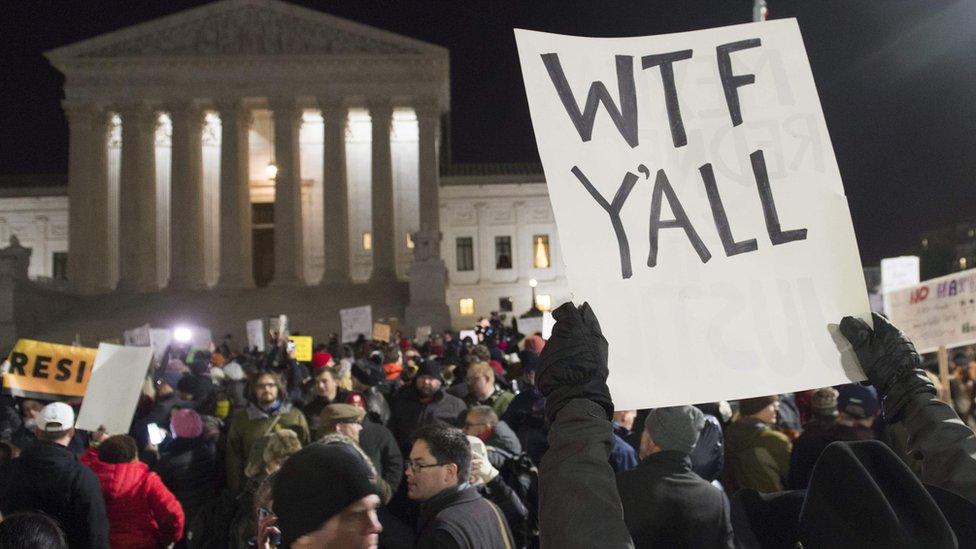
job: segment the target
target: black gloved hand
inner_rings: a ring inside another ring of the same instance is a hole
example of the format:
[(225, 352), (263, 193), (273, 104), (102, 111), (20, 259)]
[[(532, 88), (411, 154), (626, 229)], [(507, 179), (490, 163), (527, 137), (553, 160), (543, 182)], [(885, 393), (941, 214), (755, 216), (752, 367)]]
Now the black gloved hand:
[(554, 422), (557, 412), (573, 398), (587, 398), (603, 406), (609, 419), (613, 413), (613, 404), (606, 382), (608, 375), (608, 344), (602, 333), (599, 322), (587, 302), (578, 308), (571, 302), (567, 302), (552, 312), (556, 323), (540, 357), (542, 364), (537, 375), (537, 385), (546, 399), (546, 416), (550, 423)]
[(905, 406), (911, 396), (924, 393), (937, 394), (936, 388), (920, 366), (920, 358), (912, 342), (897, 328), (881, 315), (873, 313), (873, 331), (863, 320), (848, 316), (842, 319), (839, 327), (841, 332), (851, 343), (859, 362), (871, 385), (877, 387), (885, 419), (890, 423), (898, 422)]

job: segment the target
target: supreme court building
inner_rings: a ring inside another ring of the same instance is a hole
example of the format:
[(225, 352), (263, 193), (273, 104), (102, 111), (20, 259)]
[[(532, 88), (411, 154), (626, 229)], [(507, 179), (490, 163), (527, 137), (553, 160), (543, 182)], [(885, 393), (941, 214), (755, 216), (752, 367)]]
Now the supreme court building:
[(148, 322), (159, 325), (184, 316), (227, 333), (243, 315), (286, 313), (303, 320), (307, 331), (337, 329), (337, 308), (366, 304), (411, 326), (463, 327), (492, 310), (523, 312), (531, 306), (530, 281), (537, 280), (536, 303), (544, 309), (569, 299), (555, 225), (541, 169), (536, 165), (454, 165), (443, 162), (442, 139), (450, 110), (449, 58), (447, 49), (277, 0), (223, 0), (46, 52), (47, 59), (65, 75), (63, 108), (69, 124), (69, 170), (66, 183), (55, 181), (31, 193), (0, 191), (0, 242), (17, 235), (21, 246), (31, 249), (29, 272), (38, 292), (64, 292), (71, 304), (52, 325), (56, 336), (76, 329), (79, 319), (100, 315), (104, 332)]

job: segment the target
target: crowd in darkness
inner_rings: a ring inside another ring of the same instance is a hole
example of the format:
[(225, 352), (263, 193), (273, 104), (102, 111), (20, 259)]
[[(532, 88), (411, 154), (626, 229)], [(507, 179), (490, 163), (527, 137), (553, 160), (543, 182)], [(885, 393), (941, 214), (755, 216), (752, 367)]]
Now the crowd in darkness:
[(418, 342), (396, 332), (391, 341), (340, 342), (335, 333), (315, 348), (310, 362), (299, 361), (285, 334), (270, 333), (266, 353), (237, 346), (229, 336), (205, 349), (171, 345), (151, 368), (128, 434), (73, 429), (79, 403), (0, 396), (0, 549), (8, 547), (371, 547), (702, 547), (950, 547), (976, 544), (970, 518), (976, 501), (976, 437), (972, 434), (976, 364), (971, 348), (957, 351), (951, 365), (949, 391), (941, 390), (934, 363), (924, 362), (904, 336), (879, 316), (872, 327), (849, 317), (840, 325), (871, 382), (722, 402), (642, 410), (615, 410), (607, 386), (607, 344), (593, 310), (568, 304), (557, 309), (552, 337), (520, 333), (517, 322), (495, 314), (476, 323), (476, 340), (445, 331)]

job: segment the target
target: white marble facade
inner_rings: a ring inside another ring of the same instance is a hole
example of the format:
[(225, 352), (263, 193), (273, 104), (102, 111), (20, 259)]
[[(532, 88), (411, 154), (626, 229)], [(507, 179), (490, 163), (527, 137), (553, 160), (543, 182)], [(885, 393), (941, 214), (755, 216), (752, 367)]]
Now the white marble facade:
[(0, 190), (0, 242), (5, 247), (15, 236), (21, 245), (32, 250), (27, 274), (34, 279), (47, 279), (62, 278), (65, 274), (68, 245), (68, 201), (64, 187), (48, 187), (46, 188), (12, 188)]

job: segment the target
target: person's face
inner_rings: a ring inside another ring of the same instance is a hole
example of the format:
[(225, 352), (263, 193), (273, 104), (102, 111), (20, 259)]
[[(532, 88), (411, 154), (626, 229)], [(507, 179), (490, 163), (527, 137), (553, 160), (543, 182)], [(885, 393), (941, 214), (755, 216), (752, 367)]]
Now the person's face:
[(490, 396), (494, 389), (492, 379), (484, 375), (467, 374), (466, 380), (470, 391), (476, 395), (480, 399)]
[(256, 380), (255, 387), (255, 393), (258, 403), (265, 405), (274, 403), (278, 398), (278, 388), (273, 377), (269, 375), (262, 375)]
[(21, 404), (21, 410), (23, 418), (36, 420), (39, 415), (43, 405), (41, 402), (31, 399), (24, 399)]
[(464, 427), (464, 431), (466, 435), (478, 437), (488, 428), (488, 425), (484, 418), (478, 414), (469, 412), (466, 416)]
[(438, 464), (425, 441), (421, 439), (415, 442), (409, 455), (405, 473), (407, 479), (408, 497), (413, 500), (422, 502), (429, 499), (446, 488), (457, 484), (457, 469), (455, 464)]
[(361, 549), (370, 549), (378, 546), (378, 534), (384, 529), (377, 518), (377, 509), (381, 503), (377, 495), (369, 495), (358, 500), (346, 507), (343, 511), (327, 520), (319, 530), (303, 536), (291, 544), (292, 549), (354, 548)]
[(338, 423), (336, 426), (336, 432), (342, 434), (351, 438), (358, 443), (362, 428), (362, 424), (358, 422), (351, 422), (347, 423)]
[(331, 371), (325, 370), (316, 377), (315, 391), (318, 396), (327, 399), (331, 401), (336, 397), (338, 386), (337, 380), (333, 376)]
[(429, 397), (437, 393), (441, 386), (441, 382), (439, 379), (432, 376), (422, 375), (417, 377), (415, 382), (417, 390), (422, 396)]
[(762, 410), (757, 414), (757, 418), (768, 424), (775, 424), (777, 417), (777, 413), (779, 406), (779, 402), (777, 401), (772, 403)]
[(618, 411), (614, 413), (614, 420), (621, 426), (628, 430), (632, 430), (634, 421), (636, 416), (636, 410), (627, 410), (625, 411)]

